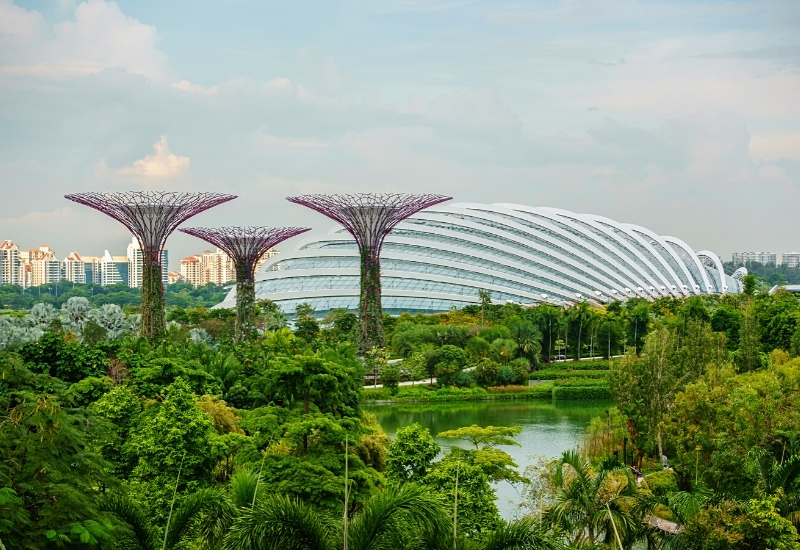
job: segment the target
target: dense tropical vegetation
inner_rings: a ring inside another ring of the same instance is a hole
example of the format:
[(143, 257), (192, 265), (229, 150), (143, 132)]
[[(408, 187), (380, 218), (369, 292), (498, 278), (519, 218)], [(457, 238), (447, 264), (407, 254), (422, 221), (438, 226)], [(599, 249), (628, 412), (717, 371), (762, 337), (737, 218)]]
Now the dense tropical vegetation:
[[(166, 337), (154, 343), (139, 337), (136, 311), (74, 295), (57, 307), (52, 301), (0, 317), (0, 540), (6, 548), (90, 547), (99, 548), (543, 548), (799, 548), (797, 529), (800, 519), (800, 304), (794, 294), (762, 292), (752, 276), (740, 295), (616, 303), (599, 308), (583, 302), (572, 307), (496, 305), (485, 292), (481, 304), (436, 315), (404, 315), (383, 320), (389, 347), (356, 355), (357, 319), (352, 312), (336, 311), (319, 320), (307, 304), (298, 307), (290, 330), (286, 316), (268, 301), (257, 304), (257, 338), (237, 344), (232, 311), (169, 306)], [(418, 424), (402, 427), (392, 440), (360, 405), (366, 400), (426, 398), (445, 400), (494, 396), (534, 398), (614, 398), (605, 416), (591, 421), (581, 448), (521, 470), (504, 448), (515, 443), (518, 427), (468, 426), (434, 435)], [(497, 510), (495, 485), (499, 481), (515, 483), (526, 498), (521, 520), (504, 521)], [(433, 436), (457, 442), (444, 453)]]
[[(141, 289), (130, 287), (126, 284), (107, 285), (74, 283), (63, 281), (59, 283), (50, 283), (25, 289), (20, 286), (7, 284), (0, 285), (0, 311), (26, 311), (38, 303), (47, 303), (59, 308), (72, 297), (85, 297), (94, 308), (107, 304), (117, 305), (128, 311), (138, 312), (141, 300)], [(191, 284), (180, 282), (165, 286), (166, 307), (198, 308), (203, 306), (210, 307), (221, 302), (228, 293), (224, 286), (209, 283), (203, 287), (194, 288)]]

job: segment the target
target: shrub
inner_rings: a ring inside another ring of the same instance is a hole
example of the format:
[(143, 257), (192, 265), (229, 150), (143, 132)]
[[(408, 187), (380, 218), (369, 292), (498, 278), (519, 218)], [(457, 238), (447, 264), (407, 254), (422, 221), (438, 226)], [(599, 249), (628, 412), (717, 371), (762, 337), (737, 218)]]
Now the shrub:
[(608, 386), (592, 385), (594, 386), (557, 386), (553, 388), (552, 393), (553, 399), (557, 401), (572, 400), (607, 400), (611, 399), (611, 393)]
[(535, 380), (553, 380), (565, 378), (603, 379), (607, 379), (608, 375), (608, 371), (589, 371), (577, 370), (575, 371), (548, 369), (531, 372), (528, 379)]
[(673, 470), (662, 470), (650, 474), (645, 477), (645, 483), (652, 493), (657, 496), (665, 496), (670, 493), (675, 492), (679, 490), (677, 476)]
[(473, 372), (469, 371), (462, 371), (457, 372), (453, 379), (454, 385), (460, 388), (467, 388), (473, 383), (475, 378)]
[(457, 363), (441, 362), (436, 365), (435, 374), (437, 378), (437, 382), (440, 386), (445, 387), (455, 385), (456, 377), (461, 371), (461, 367)]
[(495, 386), (497, 383), (497, 379), (500, 368), (500, 365), (496, 362), (490, 359), (485, 359), (476, 366), (475, 373), (475, 380), (478, 385), (484, 387)]

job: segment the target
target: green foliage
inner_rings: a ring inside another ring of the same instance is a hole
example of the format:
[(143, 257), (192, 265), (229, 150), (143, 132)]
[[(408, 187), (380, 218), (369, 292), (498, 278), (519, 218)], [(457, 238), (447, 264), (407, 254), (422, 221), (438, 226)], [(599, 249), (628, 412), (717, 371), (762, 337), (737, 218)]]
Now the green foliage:
[(513, 438), (520, 434), (522, 430), (521, 426), (503, 427), (496, 427), (492, 426), (480, 427), (476, 425), (447, 431), (439, 433), (438, 437), (449, 439), (459, 439), (470, 442), (477, 450), (483, 446), (483, 448), (499, 445), (519, 445)]
[(124, 456), (128, 457), (134, 465), (131, 475), (133, 488), (153, 516), (162, 519), (166, 517), (172, 495), (172, 490), (181, 470), (179, 488), (181, 492), (207, 486), (211, 480), (211, 471), (215, 458), (211, 452), (211, 439), (213, 424), (209, 416), (195, 406), (196, 397), (187, 383), (180, 377), (165, 389), (164, 402), (150, 405), (132, 431), (122, 450)]
[(534, 380), (546, 380), (569, 379), (586, 379), (607, 380), (609, 376), (609, 371), (578, 370), (544, 369), (530, 373), (529, 379)]
[(314, 315), (312, 307), (307, 303), (302, 303), (297, 305), (295, 312), (295, 334), (309, 343), (315, 339), (319, 333), (320, 329), (319, 324)]
[(105, 374), (106, 355), (102, 350), (89, 347), (76, 342), (65, 342), (62, 335), (55, 333), (46, 333), (36, 342), (27, 343), (20, 348), (19, 354), (33, 372), (39, 372), (60, 378), (68, 382), (77, 382), (88, 376), (101, 376)]
[(562, 530), (573, 543), (593, 545), (601, 542), (612, 548), (616, 542), (623, 543), (623, 548), (630, 548), (640, 534), (640, 522), (636, 516), (637, 500), (637, 486), (629, 471), (613, 460), (605, 461), (595, 469), (585, 457), (572, 451), (564, 453), (554, 464), (552, 479), (555, 486), (555, 493), (552, 506), (546, 513), (547, 520)]
[(791, 522), (781, 516), (776, 507), (779, 496), (752, 498), (743, 504), (723, 500), (719, 505), (707, 507), (694, 516), (686, 525), (682, 538), (690, 548), (702, 550), (732, 550), (737, 549), (760, 550), (795, 550), (800, 548), (797, 532)]
[(552, 389), (552, 396), (555, 401), (588, 400), (606, 400), (611, 399), (612, 395), (610, 389), (606, 386), (598, 386), (593, 385), (589, 386), (557, 386)]
[(62, 544), (81, 541), (87, 544), (95, 544), (108, 536), (111, 526), (97, 509), (96, 500), (98, 484), (113, 484), (114, 480), (107, 474), (107, 464), (89, 443), (95, 438), (102, 437), (107, 426), (100, 418), (83, 409), (66, 408), (55, 395), (37, 394), (23, 390), (13, 396), (14, 405), (4, 410), (0, 423), (0, 474), (4, 487), (1, 507), (10, 513), (2, 519), (13, 524), (1, 523), (9, 530), (1, 537), (10, 548), (46, 548), (55, 543)]
[[(760, 485), (772, 492), (778, 489), (795, 478), (791, 470), (781, 465), (793, 464), (794, 456), (800, 454), (800, 443), (795, 434), (800, 433), (800, 419), (796, 413), (796, 401), (800, 391), (800, 359), (794, 359), (781, 366), (773, 366), (765, 370), (734, 375), (730, 368), (710, 371), (702, 380), (688, 386), (677, 397), (665, 423), (665, 432), (674, 448), (676, 469), (689, 473), (693, 482), (696, 475), (706, 485), (716, 492), (743, 498), (749, 497)], [(786, 512), (799, 508), (786, 502)], [(781, 473), (773, 480), (772, 471)]]
[(495, 502), (496, 495), (487, 475), (479, 466), (461, 459), (461, 455), (457, 452), (448, 454), (444, 459), (436, 463), (424, 482), (439, 494), (448, 496), (451, 510), (455, 505), (456, 485), (456, 477), (458, 477), (458, 486), (457, 533), (465, 537), (479, 539), (496, 529), (502, 524)]
[(433, 439), (428, 429), (416, 423), (399, 429), (395, 438), (389, 446), (387, 457), (387, 476), (391, 479), (399, 481), (411, 481), (418, 482), (422, 481), (430, 470), (434, 460), (440, 452), (440, 447)]
[(488, 387), (497, 385), (498, 377), (500, 369), (500, 365), (496, 361), (489, 359), (485, 359), (476, 366), (475, 375), (476, 383), (482, 387)]

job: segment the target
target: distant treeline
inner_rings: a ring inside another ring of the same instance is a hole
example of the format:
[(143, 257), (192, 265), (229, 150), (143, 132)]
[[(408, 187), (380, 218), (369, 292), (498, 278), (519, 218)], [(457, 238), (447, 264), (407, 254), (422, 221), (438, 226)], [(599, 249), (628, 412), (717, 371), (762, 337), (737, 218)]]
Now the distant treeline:
[(747, 262), (744, 264), (734, 264), (728, 261), (724, 266), (726, 273), (732, 273), (736, 269), (743, 266), (761, 282), (770, 286), (790, 284), (800, 284), (800, 268), (787, 267), (783, 264), (776, 265), (771, 263), (766, 264), (762, 264), (758, 262)]
[[(58, 308), (72, 297), (86, 297), (94, 308), (107, 304), (115, 304), (130, 312), (137, 311), (141, 300), (141, 292), (139, 288), (131, 288), (124, 284), (103, 286), (95, 284), (75, 284), (65, 281), (24, 289), (17, 285), (0, 285), (0, 310), (29, 310), (35, 303), (48, 303)], [(210, 307), (221, 302), (227, 293), (223, 286), (211, 284), (196, 288), (187, 283), (174, 283), (166, 286), (166, 305), (184, 308)]]

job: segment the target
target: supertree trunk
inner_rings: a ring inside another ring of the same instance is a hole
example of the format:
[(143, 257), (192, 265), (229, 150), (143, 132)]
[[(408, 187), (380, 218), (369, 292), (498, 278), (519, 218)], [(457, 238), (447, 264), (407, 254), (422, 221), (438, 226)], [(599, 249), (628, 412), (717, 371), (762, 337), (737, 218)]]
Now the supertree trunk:
[(309, 230), (308, 228), (293, 227), (279, 228), (253, 227), (238, 227), (200, 228), (181, 228), (180, 231), (202, 239), (216, 246), (232, 259), (236, 268), (236, 301), (235, 340), (241, 343), (251, 338), (256, 333), (255, 314), (255, 271), (259, 260), (272, 248), (284, 240)]
[(236, 196), (217, 193), (143, 191), (102, 193), (92, 192), (66, 195), (65, 198), (101, 211), (125, 225), (138, 240), (142, 254), (142, 265), (141, 334), (152, 341), (161, 337), (165, 330), (165, 305), (161, 258), (168, 236), (185, 220), (216, 205), (232, 200)]
[(380, 253), (386, 235), (401, 222), (418, 211), (450, 199), (446, 196), (430, 194), (421, 195), (360, 193), (348, 195), (306, 195), (295, 197), (288, 197), (287, 200), (315, 210), (341, 224), (353, 237), (359, 249), (361, 266), (361, 273), (359, 311), (360, 322), (358, 348), (363, 355), (374, 347), (384, 347), (384, 341), (381, 302)]
[(255, 279), (252, 266), (248, 265), (246, 261), (238, 261), (236, 267), (237, 282), (236, 285), (236, 304), (235, 333), (237, 342), (243, 342), (247, 340), (254, 334), (256, 329), (255, 320)]
[(382, 316), (381, 293), (380, 262), (379, 251), (366, 249), (361, 251), (360, 268), (361, 282), (359, 308), (359, 316), (360, 320), (358, 345), (359, 353), (366, 353), (374, 347), (381, 347), (385, 346)]
[(150, 340), (155, 340), (162, 337), (166, 329), (165, 318), (165, 307), (164, 288), (162, 276), (162, 266), (160, 260), (160, 254), (156, 253), (155, 257), (150, 253), (143, 251), (141, 310), (141, 335)]

